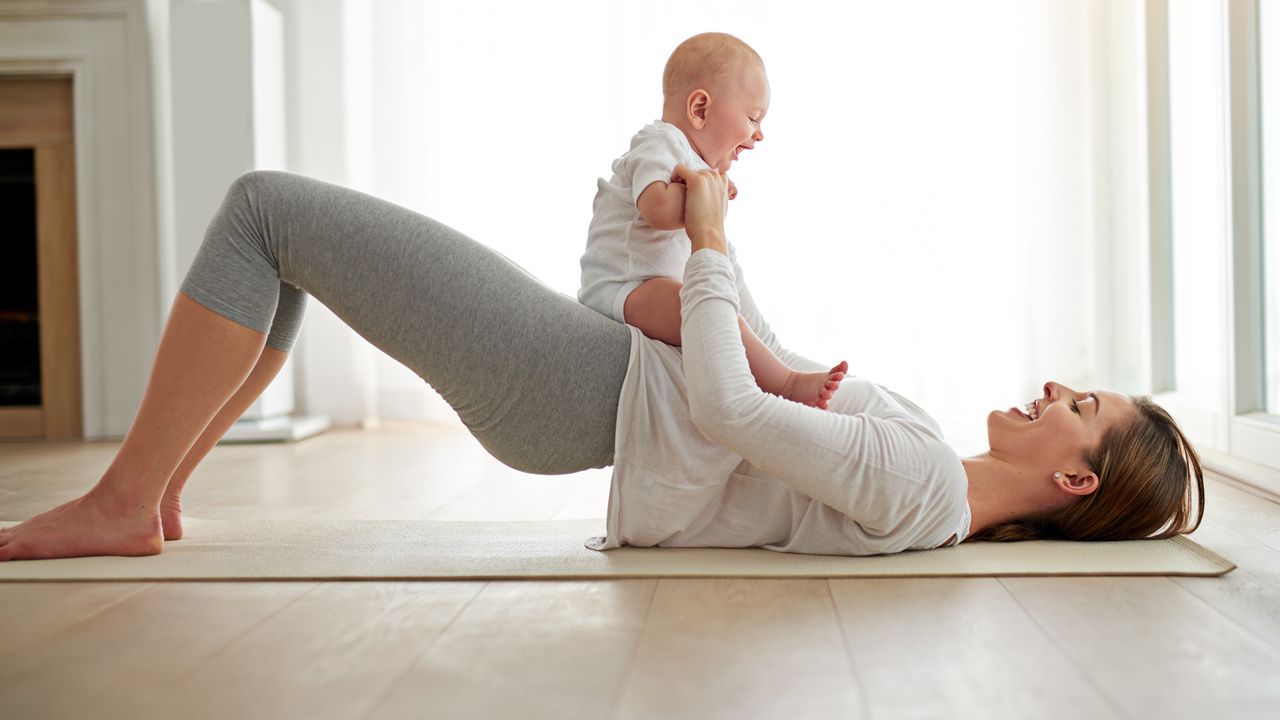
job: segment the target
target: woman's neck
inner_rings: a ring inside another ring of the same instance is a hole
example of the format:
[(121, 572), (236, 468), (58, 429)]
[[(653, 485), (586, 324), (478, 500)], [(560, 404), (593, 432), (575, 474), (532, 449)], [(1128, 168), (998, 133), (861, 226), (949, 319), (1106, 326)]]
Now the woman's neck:
[(1028, 516), (1046, 510), (1052, 498), (1045, 495), (1043, 487), (1017, 466), (987, 452), (979, 455), (963, 459), (962, 463), (968, 479), (968, 500), (971, 513), (970, 536), (986, 528)]

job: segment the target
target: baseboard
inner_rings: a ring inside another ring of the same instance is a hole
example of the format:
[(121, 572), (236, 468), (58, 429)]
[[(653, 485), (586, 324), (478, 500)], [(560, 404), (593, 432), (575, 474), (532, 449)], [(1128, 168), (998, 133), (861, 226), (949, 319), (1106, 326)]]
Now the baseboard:
[(220, 444), (295, 442), (314, 436), (330, 428), (330, 419), (324, 415), (301, 416), (292, 415), (258, 420), (240, 420), (220, 439)]
[(1204, 470), (1222, 482), (1264, 499), (1280, 504), (1280, 470), (1237, 459), (1224, 453), (1204, 448), (1198, 448)]

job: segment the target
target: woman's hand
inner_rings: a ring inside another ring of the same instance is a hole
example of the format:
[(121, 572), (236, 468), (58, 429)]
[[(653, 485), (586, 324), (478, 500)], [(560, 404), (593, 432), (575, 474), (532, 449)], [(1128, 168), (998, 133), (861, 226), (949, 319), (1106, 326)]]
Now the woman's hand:
[(674, 178), (686, 185), (684, 221), (685, 230), (691, 241), (692, 251), (708, 248), (727, 255), (727, 247), (724, 236), (724, 219), (727, 208), (729, 180), (723, 173), (713, 169), (698, 171), (681, 164), (676, 166)]

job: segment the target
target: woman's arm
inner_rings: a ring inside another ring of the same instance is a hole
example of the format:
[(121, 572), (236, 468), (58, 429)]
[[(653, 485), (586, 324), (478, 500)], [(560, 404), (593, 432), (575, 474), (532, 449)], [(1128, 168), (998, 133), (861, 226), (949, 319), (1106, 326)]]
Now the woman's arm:
[(724, 236), (723, 223), (729, 197), (730, 182), (724, 174), (711, 171), (695, 171), (683, 165), (677, 165), (675, 175), (685, 186), (685, 229), (690, 238), (692, 251), (711, 249), (727, 256), (732, 263), (739, 299), (739, 310), (748, 325), (773, 353), (794, 369), (805, 370), (822, 370), (826, 367), (782, 347), (764, 319), (747, 288), (741, 270)]
[(701, 171), (694, 170), (682, 164), (678, 164), (675, 169), (674, 176), (686, 186), (685, 201), (685, 230), (691, 241), (691, 251), (696, 253), (700, 249), (709, 249), (728, 257), (727, 243), (724, 234), (724, 218), (727, 210), (728, 194), (728, 178), (722, 173), (713, 170)]
[(928, 500), (929, 488), (920, 486), (937, 460), (929, 440), (913, 427), (889, 419), (866, 415), (841, 415), (808, 407), (760, 391), (750, 373), (736, 320), (739, 311), (733, 269), (728, 257), (722, 227), (724, 182), (709, 173), (695, 173), (687, 181), (686, 227), (695, 250), (686, 267), (681, 297), (683, 358), (691, 418), (700, 431), (802, 494), (837, 510), (871, 532), (891, 532)]

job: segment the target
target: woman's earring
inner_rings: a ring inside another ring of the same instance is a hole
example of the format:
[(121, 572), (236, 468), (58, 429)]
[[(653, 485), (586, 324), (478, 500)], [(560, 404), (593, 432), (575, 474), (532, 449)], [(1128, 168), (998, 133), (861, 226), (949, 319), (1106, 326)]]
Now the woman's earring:
[(1061, 479), (1064, 473), (1060, 472), (1055, 472), (1054, 474), (1054, 478), (1057, 479)]

